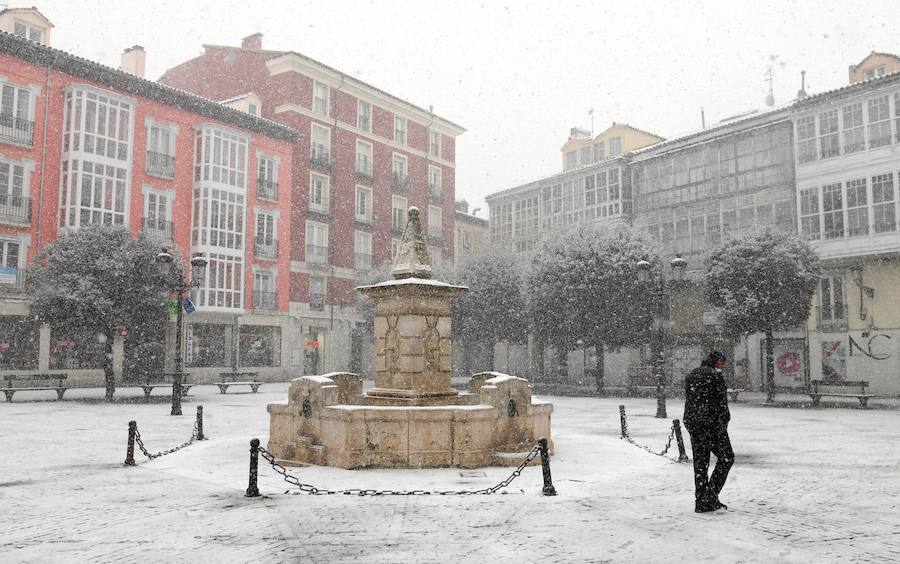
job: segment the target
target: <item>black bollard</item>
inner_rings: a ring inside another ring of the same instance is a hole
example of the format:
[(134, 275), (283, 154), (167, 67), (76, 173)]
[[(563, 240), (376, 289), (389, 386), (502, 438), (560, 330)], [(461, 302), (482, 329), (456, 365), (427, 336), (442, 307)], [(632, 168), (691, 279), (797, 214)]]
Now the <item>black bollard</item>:
[(679, 452), (679, 457), (678, 462), (687, 462), (690, 460), (686, 454), (681, 428), (680, 420), (674, 418), (673, 423), (675, 436)]
[(543, 485), (542, 494), (546, 496), (553, 496), (558, 495), (552, 483), (549, 461), (548, 442), (546, 438), (540, 438), (538, 442), (540, 451), (543, 477)]
[(248, 497), (256, 497), (261, 496), (257, 486), (258, 466), (258, 453), (260, 441), (256, 438), (251, 440), (250, 457), (249, 484), (245, 496)]
[(627, 424), (626, 419), (625, 408), (624, 404), (619, 406), (620, 416), (621, 438), (626, 438), (628, 435)]
[(196, 416), (197, 420), (197, 435), (196, 439), (201, 441), (205, 439), (203, 431), (203, 408), (200, 404), (197, 408), (197, 412)]
[(132, 466), (136, 465), (134, 458), (134, 445), (137, 426), (136, 421), (129, 421), (128, 426), (128, 438), (126, 459), (124, 463), (126, 465)]

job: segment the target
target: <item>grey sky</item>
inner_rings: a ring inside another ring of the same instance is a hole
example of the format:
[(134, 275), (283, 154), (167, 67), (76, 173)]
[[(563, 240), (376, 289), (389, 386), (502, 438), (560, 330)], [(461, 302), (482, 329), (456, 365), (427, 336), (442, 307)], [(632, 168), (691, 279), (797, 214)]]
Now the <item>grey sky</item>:
[(458, 140), (456, 198), (465, 198), (487, 216), (483, 196), (561, 170), (559, 150), (572, 126), (590, 127), (589, 108), (594, 107), (594, 129), (598, 132), (616, 120), (668, 137), (700, 127), (700, 106), (705, 108), (707, 125), (742, 111), (763, 107), (768, 88), (763, 75), (774, 54), (776, 104), (788, 102), (800, 87), (800, 69), (807, 70), (807, 90), (812, 93), (846, 84), (848, 68), (873, 50), (900, 53), (896, 1), (748, 2), (592, 2), (394, 1), (360, 2), (329, 0), (234, 2), (226, 0), (173, 1), (33, 0), (14, 5), (35, 4), (54, 23), (53, 46), (117, 67), (122, 48), (139, 43), (147, 49), (147, 77), (157, 79), (165, 69), (200, 53), (204, 43), (239, 45), (241, 37), (262, 31), (265, 48), (298, 51), (424, 107), (432, 105), (438, 114), (469, 129)]

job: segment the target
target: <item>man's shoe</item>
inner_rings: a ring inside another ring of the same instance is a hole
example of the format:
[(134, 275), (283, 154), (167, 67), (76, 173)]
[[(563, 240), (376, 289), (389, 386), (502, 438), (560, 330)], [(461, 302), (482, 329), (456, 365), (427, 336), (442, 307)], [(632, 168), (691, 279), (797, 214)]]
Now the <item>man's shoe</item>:
[(698, 513), (710, 512), (714, 511), (719, 508), (709, 502), (703, 501), (696, 501), (695, 504), (695, 512)]
[(713, 501), (713, 505), (715, 509), (723, 509), (727, 510), (728, 509), (727, 505), (726, 505), (722, 503), (717, 499)]

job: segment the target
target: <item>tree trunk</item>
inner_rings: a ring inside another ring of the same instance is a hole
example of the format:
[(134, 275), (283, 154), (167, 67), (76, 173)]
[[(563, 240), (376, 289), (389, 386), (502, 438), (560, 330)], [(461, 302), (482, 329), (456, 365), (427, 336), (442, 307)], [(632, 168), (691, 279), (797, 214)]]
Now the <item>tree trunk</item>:
[(568, 351), (563, 347), (561, 346), (557, 348), (557, 366), (558, 370), (557, 377), (558, 381), (563, 382), (567, 379), (568, 375), (568, 366), (567, 359)]
[(114, 401), (115, 385), (115, 375), (113, 369), (113, 352), (114, 334), (105, 334), (106, 340), (104, 344), (104, 356), (103, 365), (106, 389), (105, 398), (108, 403)]
[(594, 370), (595, 374), (596, 384), (598, 392), (602, 395), (605, 393), (605, 386), (604, 382), (605, 374), (605, 352), (603, 343), (595, 343), (596, 359), (596, 366)]
[(766, 380), (767, 394), (766, 403), (773, 403), (775, 395), (774, 368), (774, 338), (771, 330), (766, 330), (765, 334), (766, 362)]
[(485, 345), (487, 357), (487, 362), (490, 371), (494, 371), (496, 367), (494, 363), (495, 361), (495, 352), (496, 340), (485, 341)]

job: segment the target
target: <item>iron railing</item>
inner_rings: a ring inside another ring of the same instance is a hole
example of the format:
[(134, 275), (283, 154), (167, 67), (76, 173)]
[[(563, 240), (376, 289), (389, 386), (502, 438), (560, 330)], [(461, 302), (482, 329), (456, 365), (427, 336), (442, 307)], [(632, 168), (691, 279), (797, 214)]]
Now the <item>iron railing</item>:
[(323, 145), (317, 144), (313, 144), (310, 149), (310, 163), (316, 166), (328, 168), (332, 167), (334, 163), (334, 157), (332, 152)]
[(836, 303), (830, 305), (820, 306), (816, 306), (817, 328), (826, 331), (839, 332), (846, 331), (848, 327), (848, 309), (847, 304)]
[(254, 240), (254, 256), (261, 258), (268, 258), (273, 259), (278, 257), (279, 251), (279, 241), (272, 239), (270, 240)]
[(149, 235), (166, 240), (172, 240), (173, 227), (173, 223), (162, 219), (144, 217), (142, 220), (142, 230)]
[(175, 174), (175, 157), (173, 156), (147, 150), (147, 156), (146, 169), (147, 173), (168, 178), (174, 178)]
[(427, 192), (429, 197), (433, 199), (439, 200), (443, 198), (443, 190), (442, 185), (429, 183)]
[(0, 139), (28, 145), (33, 145), (34, 132), (35, 122), (13, 116), (8, 114), (0, 114)]
[(373, 257), (371, 253), (354, 253), (354, 264), (356, 269), (361, 270), (367, 270), (371, 269), (372, 265), (372, 261)]
[(31, 222), (31, 199), (26, 197), (4, 194), (0, 194), (0, 221), (17, 223), (18, 224)]
[(277, 301), (276, 294), (275, 292), (263, 291), (253, 291), (252, 295), (253, 301), (253, 309), (270, 310), (275, 310)]
[(257, 197), (263, 199), (274, 201), (276, 201), (278, 197), (278, 183), (274, 181), (263, 178), (259, 178), (257, 182)]
[(356, 166), (356, 176), (357, 180), (362, 182), (373, 183), (375, 180), (373, 169), (371, 163), (365, 162), (357, 161)]
[(18, 294), (24, 292), (26, 287), (26, 268), (16, 268), (14, 278), (10, 274), (4, 277), (0, 275), (0, 293)]
[(328, 258), (328, 246), (307, 244), (306, 247), (306, 262), (322, 263), (326, 263)]
[(399, 191), (408, 191), (410, 183), (409, 176), (407, 175), (394, 172), (392, 175), (392, 188)]

